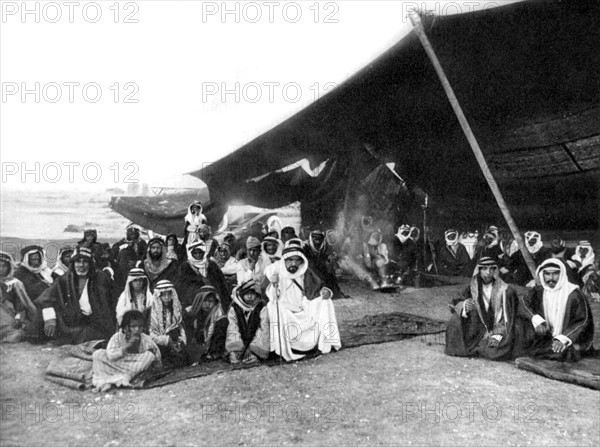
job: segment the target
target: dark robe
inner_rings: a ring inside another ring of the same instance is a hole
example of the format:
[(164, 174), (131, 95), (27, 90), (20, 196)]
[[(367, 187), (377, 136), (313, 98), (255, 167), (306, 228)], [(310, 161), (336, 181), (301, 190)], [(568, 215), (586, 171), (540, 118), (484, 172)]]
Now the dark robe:
[(202, 286), (209, 285), (215, 288), (219, 297), (224, 314), (228, 312), (231, 301), (231, 291), (228, 286), (221, 270), (216, 262), (212, 260), (208, 260), (206, 271), (207, 273), (206, 277), (197, 272), (187, 261), (180, 265), (178, 277), (178, 282), (174, 284), (183, 308), (191, 306), (196, 295)]
[(403, 243), (395, 236), (391, 238), (388, 244), (390, 264), (389, 268), (391, 273), (402, 279), (403, 284), (410, 285), (413, 283), (414, 272), (416, 268), (417, 260), (417, 247), (414, 241), (409, 238)]
[(18, 279), (22, 282), (29, 297), (33, 302), (44, 292), (51, 286), (46, 283), (41, 275), (32, 272), (23, 266), (19, 266), (14, 273), (14, 277)]
[(78, 289), (78, 278), (72, 266), (69, 271), (61, 277), (45, 292), (39, 298), (36, 303), (39, 307), (36, 319), (36, 333), (32, 334), (34, 339), (37, 335), (38, 339), (33, 341), (40, 341), (44, 339), (43, 332), (44, 323), (42, 315), (42, 309), (51, 307), (55, 310), (57, 321), (56, 339), (59, 343), (77, 344), (99, 339), (108, 339), (114, 334), (116, 325), (116, 317), (115, 310), (117, 297), (114, 292), (113, 283), (107, 275), (100, 271), (91, 271), (88, 282), (88, 293), (89, 301), (92, 311), (90, 315), (83, 315), (79, 303), (82, 291)]
[(552, 352), (553, 337), (551, 333), (540, 336), (536, 334), (532, 322), (533, 315), (539, 315), (546, 320), (543, 302), (544, 288), (540, 284), (532, 289), (519, 300), (517, 328), (519, 332), (518, 337), (522, 347), (530, 356), (563, 361), (577, 361), (580, 355), (593, 350), (592, 344), (593, 340), (594, 326), (591, 310), (588, 302), (580, 289), (576, 289), (571, 292), (567, 299), (563, 323), (562, 334), (570, 339), (572, 344), (560, 354)]
[[(460, 356), (464, 357), (479, 356), (494, 360), (510, 359), (513, 355), (514, 329), (515, 315), (518, 302), (517, 294), (515, 290), (498, 278), (494, 282), (489, 307), (486, 311), (482, 293), (481, 281), (478, 275), (472, 281), (469, 287), (464, 290), (460, 298), (454, 299), (451, 306), (452, 316), (447, 326), (445, 354), (452, 356)], [(466, 318), (461, 316), (465, 299), (474, 298), (475, 308), (468, 313)], [(501, 335), (502, 338), (498, 346), (494, 347), (487, 346), (491, 335)], [(504, 318), (502, 323), (498, 323), (495, 318), (498, 311), (504, 312)], [(499, 297), (495, 301), (494, 297)]]
[(324, 250), (316, 251), (306, 244), (304, 248), (304, 252), (307, 259), (309, 267), (313, 272), (317, 274), (322, 281), (324, 286), (332, 290), (335, 299), (343, 296), (338, 282), (333, 263), (329, 261), (335, 254), (331, 246), (326, 245)]
[(500, 266), (507, 269), (509, 271), (500, 275), (505, 282), (522, 286), (526, 286), (533, 278), (530, 271), (520, 250), (518, 250), (509, 257), (507, 254), (503, 254), (500, 258)]
[(258, 303), (254, 309), (249, 314), (247, 321), (242, 308), (235, 302), (231, 305), (237, 318), (238, 325), (238, 329), (244, 348), (242, 354), (242, 358), (248, 349), (261, 325), (261, 320), (260, 315), (262, 310), (265, 306), (264, 302)]
[(473, 264), (465, 247), (460, 243), (456, 243), (456, 254), (445, 244), (439, 251), (437, 258), (438, 273), (441, 275), (450, 276), (459, 276), (470, 277), (473, 269)]
[(138, 261), (144, 261), (147, 249), (147, 243), (142, 239), (133, 240), (129, 241), (125, 238), (113, 244), (111, 251), (113, 257), (125, 273), (128, 273), (131, 268), (130, 266), (132, 263), (134, 267)]
[[(179, 275), (178, 263), (170, 261), (168, 265), (158, 274), (154, 274), (149, 271), (144, 262), (143, 267), (147, 277), (149, 278), (149, 287), (151, 292), (154, 292), (154, 288), (157, 283), (162, 280), (168, 280), (174, 285), (177, 283)], [(179, 295), (179, 290), (176, 288), (177, 291)]]

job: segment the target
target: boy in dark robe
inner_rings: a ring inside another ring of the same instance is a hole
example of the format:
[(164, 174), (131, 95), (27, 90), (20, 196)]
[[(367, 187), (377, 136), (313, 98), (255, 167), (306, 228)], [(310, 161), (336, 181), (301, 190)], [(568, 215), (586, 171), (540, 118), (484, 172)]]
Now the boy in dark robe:
[(452, 316), (447, 326), (445, 354), (453, 356), (479, 356), (494, 360), (504, 360), (512, 357), (513, 351), (515, 313), (518, 300), (516, 292), (513, 288), (502, 281), (499, 276), (497, 260), (489, 257), (484, 257), (479, 260), (470, 284), (460, 298), (453, 300), (451, 307)]

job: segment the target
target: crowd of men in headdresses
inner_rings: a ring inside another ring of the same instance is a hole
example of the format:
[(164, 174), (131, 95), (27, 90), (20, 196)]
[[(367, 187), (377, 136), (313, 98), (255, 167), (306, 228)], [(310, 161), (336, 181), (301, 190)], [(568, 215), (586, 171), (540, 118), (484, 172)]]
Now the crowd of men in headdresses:
[[(592, 348), (593, 325), (588, 300), (597, 294), (598, 265), (591, 245), (583, 240), (572, 253), (558, 237), (545, 249), (539, 233), (527, 232), (524, 240), (538, 267), (535, 282), (512, 236), (490, 226), (483, 236), (449, 229), (440, 245), (430, 244), (430, 257), (425, 257), (418, 227), (402, 224), (394, 235), (386, 239), (368, 216), (361, 216), (343, 236), (334, 230), (311, 229), (302, 241), (292, 227), (283, 227), (276, 219), (272, 225), (254, 224), (242, 241), (229, 232), (220, 243), (213, 236), (199, 201), (188, 206), (182, 242), (175, 234), (144, 240), (136, 224), (126, 227), (126, 237), (112, 245), (98, 242), (97, 230), (86, 230), (76, 247), (63, 247), (52, 270), (47, 266), (44, 248), (35, 245), (23, 248), (18, 268), (9, 254), (1, 252), (1, 340), (76, 344), (94, 340), (109, 340), (106, 349), (94, 353), (94, 384), (102, 389), (130, 384), (131, 379), (149, 368), (180, 367), (222, 357), (232, 363), (255, 363), (275, 355), (291, 361), (315, 352), (327, 353), (342, 347), (332, 298), (345, 297), (337, 281), (342, 272), (353, 273), (376, 290), (393, 285), (412, 285), (418, 270), (428, 270), (440, 275), (471, 277), (470, 286), (451, 304), (452, 317), (448, 325), (446, 351), (448, 355), (475, 356), (502, 359), (524, 354), (576, 360)], [(513, 285), (529, 285), (529, 293), (519, 298)]]

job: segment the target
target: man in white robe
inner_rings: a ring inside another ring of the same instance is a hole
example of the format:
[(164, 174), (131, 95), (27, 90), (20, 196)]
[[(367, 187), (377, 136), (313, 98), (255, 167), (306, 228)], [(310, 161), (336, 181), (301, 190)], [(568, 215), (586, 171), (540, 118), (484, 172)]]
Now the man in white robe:
[(324, 354), (342, 348), (335, 311), (331, 298), (333, 294), (331, 290), (322, 286), (322, 282), (317, 275), (308, 268), (308, 262), (301, 247), (290, 246), (283, 250), (282, 259), (268, 266), (265, 271), (265, 281), (269, 283), (266, 289), (266, 294), (270, 301), (267, 305), (268, 314), (271, 328), (270, 341), (270, 350), (283, 357), (286, 361), (297, 360), (316, 349)]

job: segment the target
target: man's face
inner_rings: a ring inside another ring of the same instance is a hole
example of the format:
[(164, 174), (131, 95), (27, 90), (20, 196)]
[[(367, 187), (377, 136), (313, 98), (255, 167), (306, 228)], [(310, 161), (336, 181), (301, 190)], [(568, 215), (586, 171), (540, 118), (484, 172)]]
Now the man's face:
[(68, 267), (70, 263), (70, 258), (72, 254), (72, 251), (65, 251), (61, 256), (61, 261), (64, 265)]
[(198, 214), (200, 211), (200, 207), (197, 205), (195, 205), (191, 207), (191, 210), (193, 214)]
[(544, 281), (548, 287), (553, 288), (555, 287), (560, 277), (560, 270), (544, 270), (543, 273), (543, 277)]
[(160, 298), (163, 303), (163, 304), (167, 304), (171, 302), (172, 300), (172, 294), (171, 290), (165, 290), (160, 292)]
[(198, 233), (201, 239), (203, 240), (207, 240), (208, 236), (209, 238), (210, 233), (208, 229), (204, 227), (203, 227), (199, 229)]
[(191, 252), (192, 257), (197, 260), (200, 261), (204, 258), (205, 253), (203, 250), (196, 248), (197, 249), (193, 249)]
[(219, 248), (218, 251), (219, 255), (222, 260), (226, 260), (229, 259), (230, 255), (230, 253), (228, 249), (224, 248)]
[(452, 242), (456, 240), (458, 236), (458, 233), (454, 232), (449, 234), (446, 237), (448, 241)]
[(74, 262), (74, 267), (75, 271), (78, 276), (87, 276), (90, 267), (90, 263), (88, 259), (80, 257), (81, 258), (77, 258)]
[(494, 276), (497, 270), (497, 266), (493, 265), (491, 266), (481, 266), (479, 269), (479, 274), (481, 278), (483, 284), (489, 284), (494, 281)]
[(7, 277), (10, 271), (10, 265), (8, 262), (4, 261), (0, 261), (0, 276), (2, 277)]
[(132, 281), (131, 284), (134, 291), (138, 292), (144, 289), (145, 284), (145, 280), (143, 278), (139, 278)]
[(128, 240), (132, 240), (134, 238), (134, 234), (135, 232), (133, 228), (129, 228), (127, 229), (126, 230), (126, 239)]
[(29, 265), (34, 268), (40, 267), (41, 265), (42, 260), (41, 255), (39, 252), (38, 252), (31, 254), (29, 257)]
[(216, 298), (213, 294), (209, 294), (203, 301), (201, 305), (201, 311), (205, 313), (207, 313), (211, 311), (217, 304), (218, 303)]
[(312, 237), (315, 247), (318, 248), (322, 245), (324, 240), (324, 236), (320, 234), (313, 234), (313, 237)]
[(582, 259), (586, 257), (589, 251), (589, 248), (585, 247), (581, 247), (583, 248), (580, 248), (580, 254)]
[(86, 233), (85, 236), (85, 240), (88, 244), (89, 243), (93, 242), (94, 236), (94, 234), (92, 233)]
[(282, 239), (284, 242), (294, 237), (294, 231), (292, 230), (282, 230), (281, 236), (282, 234)]
[(251, 307), (255, 306), (259, 302), (260, 298), (260, 295), (255, 292), (254, 290), (250, 290), (243, 296), (243, 300), (247, 305)]
[(158, 243), (153, 243), (150, 247), (149, 251), (150, 255), (150, 258), (155, 261), (160, 259), (162, 255), (162, 244)]
[(135, 319), (130, 321), (129, 325), (125, 328), (125, 333), (127, 341), (128, 340), (132, 338), (133, 336), (138, 337), (140, 337), (142, 332), (143, 332), (144, 326), (144, 321), (142, 320)]
[(285, 260), (285, 265), (288, 272), (292, 273), (292, 274), (297, 272), (304, 262), (304, 260), (299, 256), (292, 256), (286, 259)]
[(259, 255), (261, 250), (260, 247), (255, 247), (248, 249), (248, 257), (254, 260), (258, 260)]
[(277, 244), (273, 242), (269, 242), (265, 244), (265, 249), (266, 253), (270, 255), (274, 255), (277, 251)]

